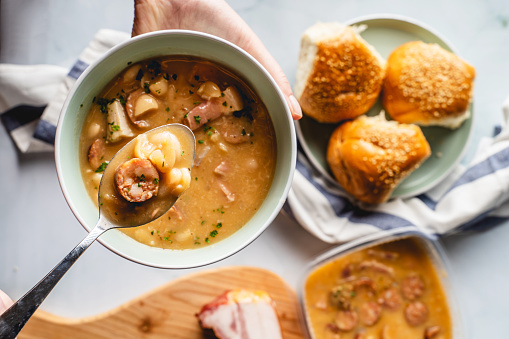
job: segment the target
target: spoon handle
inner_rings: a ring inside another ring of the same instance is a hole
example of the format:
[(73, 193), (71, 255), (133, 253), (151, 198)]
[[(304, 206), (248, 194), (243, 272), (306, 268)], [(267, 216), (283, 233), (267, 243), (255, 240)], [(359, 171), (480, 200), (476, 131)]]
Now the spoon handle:
[(99, 222), (98, 225), (56, 266), (35, 286), (15, 303), (4, 313), (0, 317), (0, 338), (5, 339), (13, 339), (21, 330), (33, 314), (64, 275), (81, 255), (105, 230)]

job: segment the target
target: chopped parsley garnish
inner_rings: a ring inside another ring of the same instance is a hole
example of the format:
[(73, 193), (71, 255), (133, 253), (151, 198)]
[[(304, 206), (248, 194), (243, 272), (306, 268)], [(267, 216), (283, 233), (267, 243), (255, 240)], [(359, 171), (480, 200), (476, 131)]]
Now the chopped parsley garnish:
[(97, 173), (105, 172), (104, 171), (105, 169), (108, 164), (108, 162), (104, 162), (94, 171)]
[(189, 89), (189, 93), (190, 95), (194, 94), (194, 92), (190, 90)]
[(220, 222), (218, 223), (217, 223), (216, 227), (219, 228), (221, 228), (222, 227), (222, 223)]
[(187, 118), (189, 113), (186, 113), (184, 116), (184, 118)]
[(195, 75), (194, 78), (196, 81), (199, 81), (199, 76), (197, 75)]
[(146, 179), (145, 175), (143, 174), (141, 174), (140, 178), (139, 176), (140, 181), (143, 181), (143, 183)]
[(212, 230), (214, 231), (210, 232), (210, 236), (213, 237), (217, 236), (218, 235), (218, 231), (216, 230)]
[(151, 234), (152, 235), (154, 235), (154, 231), (152, 229)]
[(144, 89), (145, 93), (149, 94), (150, 93), (151, 93), (149, 86), (149, 85), (148, 83), (144, 83)]
[(225, 101), (221, 104), (226, 107), (227, 106), (227, 102)]
[(154, 178), (154, 185), (157, 185), (159, 183), (159, 179), (158, 178)]
[(120, 95), (119, 98), (120, 103), (123, 105), (127, 104), (126, 103), (126, 100), (124, 96), (122, 95)]
[(221, 97), (224, 97), (225, 96), (224, 92), (221, 92)]
[(201, 101), (197, 101), (192, 103), (195, 105), (197, 105), (201, 103)]
[(120, 126), (118, 125), (112, 125), (111, 128), (113, 131), (119, 131), (120, 130)]
[(169, 80), (169, 75), (170, 74), (166, 73), (164, 75), (163, 73), (163, 77), (165, 80)]
[(129, 65), (133, 64), (132, 63), (132, 61), (130, 61), (126, 64)]
[(83, 107), (83, 104), (80, 104), (80, 108)]
[(201, 225), (205, 224), (206, 221), (204, 219), (201, 223)]
[(161, 72), (161, 65), (158, 61), (154, 60), (152, 60), (147, 66), (148, 69), (156, 76), (160, 74)]
[(243, 128), (241, 132), (241, 135), (244, 136), (246, 135), (246, 132), (244, 128)]
[(205, 242), (209, 243), (210, 242), (208, 236), (206, 239), (205, 237)]
[(201, 119), (200, 116), (194, 116), (194, 118), (195, 122), (199, 124)]
[(213, 212), (218, 212), (222, 214), (226, 213), (225, 212), (223, 208), (224, 208), (224, 206), (220, 206), (222, 207), (213, 210)]
[(237, 111), (233, 112), (233, 116), (237, 118), (245, 117), (251, 121), (255, 120), (254, 119), (252, 113), (252, 108), (249, 106), (240, 111)]
[(137, 74), (136, 79), (137, 81), (141, 80), (144, 74), (143, 70), (141, 69), (140, 69)]
[(168, 107), (166, 107), (165, 111), (168, 112), (170, 111), (170, 108)]
[(176, 82), (177, 78), (177, 74), (173, 74), (172, 76), (173, 80), (175, 80)]
[(141, 187), (141, 183), (138, 183), (138, 187)]
[(182, 157), (184, 155), (184, 151), (182, 151), (181, 154)]
[(97, 103), (99, 106), (101, 112), (106, 114), (107, 112), (108, 114), (108, 109), (107, 105), (113, 102), (116, 99), (109, 100), (105, 98), (99, 98), (98, 100), (97, 98)]
[(213, 135), (212, 134), (212, 131), (208, 131), (207, 134), (209, 136)]
[(199, 145), (200, 144), (203, 144), (204, 142), (204, 140), (198, 140)]
[(94, 103), (96, 99), (96, 96), (94, 96), (92, 100), (92, 103)]

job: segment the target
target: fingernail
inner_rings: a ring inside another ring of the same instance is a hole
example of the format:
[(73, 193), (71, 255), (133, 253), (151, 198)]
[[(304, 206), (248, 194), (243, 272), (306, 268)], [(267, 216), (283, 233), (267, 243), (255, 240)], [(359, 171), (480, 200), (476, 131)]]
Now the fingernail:
[(290, 95), (289, 99), (289, 103), (293, 118), (296, 120), (300, 119), (302, 116), (302, 110), (300, 106), (300, 105), (294, 95)]

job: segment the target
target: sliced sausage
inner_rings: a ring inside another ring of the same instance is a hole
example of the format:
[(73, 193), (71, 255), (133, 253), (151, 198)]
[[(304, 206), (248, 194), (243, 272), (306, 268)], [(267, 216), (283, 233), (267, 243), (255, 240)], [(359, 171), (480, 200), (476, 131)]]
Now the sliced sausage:
[(153, 164), (147, 159), (134, 158), (125, 162), (118, 167), (115, 176), (115, 183), (118, 191), (128, 202), (142, 202), (147, 200), (154, 196), (157, 196), (159, 185), (159, 175)]
[(359, 317), (362, 323), (363, 323), (367, 326), (371, 326), (375, 324), (380, 318), (382, 312), (382, 308), (381, 307), (378, 303), (374, 302), (370, 301), (372, 302), (366, 302), (360, 305), (359, 310)]
[(103, 139), (99, 139), (94, 140), (89, 149), (88, 155), (88, 159), (89, 163), (93, 170), (97, 170), (101, 165), (104, 160), (105, 148), (105, 144)]
[(402, 303), (402, 298), (397, 288), (393, 287), (390, 288), (383, 291), (381, 297), (379, 301), (382, 305), (388, 309), (393, 311), (397, 310), (401, 307)]
[(402, 281), (401, 285), (401, 289), (404, 297), (409, 300), (414, 300), (418, 298), (423, 294), (425, 286), (423, 281), (418, 275), (412, 275), (407, 277)]
[(335, 323), (339, 329), (340, 330), (346, 332), (350, 331), (354, 329), (358, 322), (358, 317), (357, 313), (353, 310), (341, 310), (336, 314)]
[(410, 303), (406, 308), (404, 312), (405, 318), (408, 324), (412, 326), (417, 326), (424, 323), (428, 317), (428, 309), (425, 304), (419, 301)]
[(199, 104), (188, 113), (184, 119), (184, 123), (192, 130), (195, 130), (210, 121), (218, 118), (223, 114), (223, 110), (219, 101), (217, 100), (209, 100)]

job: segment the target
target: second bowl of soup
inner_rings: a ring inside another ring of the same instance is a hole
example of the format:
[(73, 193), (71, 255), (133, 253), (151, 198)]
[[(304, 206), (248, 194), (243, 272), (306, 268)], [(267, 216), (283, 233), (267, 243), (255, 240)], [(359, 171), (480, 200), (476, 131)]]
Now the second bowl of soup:
[(253, 241), (270, 223), (278, 213), (287, 195), (294, 170), (296, 147), (293, 125), (287, 105), (275, 82), (259, 63), (241, 49), (221, 39), (201, 33), (184, 31), (165, 31), (152, 33), (135, 38), (114, 48), (83, 74), (71, 91), (63, 109), (57, 132), (56, 157), (58, 175), (65, 196), (72, 210), (86, 229), (90, 230), (97, 220), (98, 189), (102, 174), (112, 156), (124, 145), (139, 134), (156, 127), (171, 123), (180, 123), (192, 128), (197, 141), (195, 161), (191, 174), (191, 185), (171, 210), (155, 221), (141, 227), (108, 232), (99, 240), (106, 246), (126, 258), (148, 265), (169, 268), (193, 267), (210, 263), (227, 257)]

